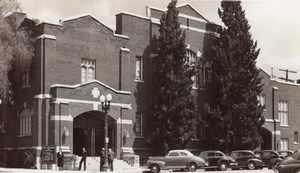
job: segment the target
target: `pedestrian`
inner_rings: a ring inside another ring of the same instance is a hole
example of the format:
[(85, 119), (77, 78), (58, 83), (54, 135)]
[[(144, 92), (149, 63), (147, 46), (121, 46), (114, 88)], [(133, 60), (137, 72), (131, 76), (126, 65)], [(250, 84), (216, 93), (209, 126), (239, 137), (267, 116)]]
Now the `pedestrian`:
[(79, 164), (79, 170), (81, 170), (82, 163), (84, 162), (84, 172), (86, 169), (86, 162), (87, 152), (85, 148), (83, 146), (82, 151), (82, 157)]
[(100, 153), (100, 171), (103, 171), (103, 167), (105, 160), (105, 150), (103, 147)]
[(109, 161), (110, 170), (113, 171), (113, 162), (115, 157), (115, 153), (113, 152), (111, 148), (110, 147), (108, 154), (108, 163)]
[(59, 170), (63, 170), (64, 162), (64, 155), (62, 151), (60, 149), (59, 152), (57, 154), (57, 165)]

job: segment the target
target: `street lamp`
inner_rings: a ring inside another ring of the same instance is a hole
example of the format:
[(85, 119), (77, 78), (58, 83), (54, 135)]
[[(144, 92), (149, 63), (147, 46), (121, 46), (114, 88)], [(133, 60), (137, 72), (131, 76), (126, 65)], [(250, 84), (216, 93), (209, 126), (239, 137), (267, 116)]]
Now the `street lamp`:
[(278, 87), (274, 86), (272, 88), (272, 117), (274, 125), (274, 130), (273, 143), (274, 143), (273, 146), (275, 151), (277, 149), (276, 144), (276, 140), (277, 142), (276, 137), (276, 127), (275, 112), (275, 90), (279, 90)]
[(102, 169), (104, 169), (101, 171), (106, 171), (110, 170), (110, 168), (108, 164), (108, 144), (109, 140), (108, 133), (108, 114), (107, 114), (110, 108), (110, 103), (112, 99), (112, 96), (109, 92), (106, 97), (103, 95), (100, 96), (100, 101), (102, 105), (102, 113), (104, 110), (105, 116), (105, 161)]

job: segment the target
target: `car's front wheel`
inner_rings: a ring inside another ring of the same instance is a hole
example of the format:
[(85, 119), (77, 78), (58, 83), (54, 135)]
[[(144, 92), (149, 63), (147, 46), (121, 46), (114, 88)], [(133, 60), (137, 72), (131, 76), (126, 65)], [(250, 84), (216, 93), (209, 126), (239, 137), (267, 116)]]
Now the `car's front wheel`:
[(228, 164), (227, 163), (223, 161), (223, 163), (222, 161), (219, 165), (219, 169), (222, 171), (226, 171), (228, 168)]
[(248, 162), (247, 166), (249, 170), (252, 170), (256, 168), (256, 166), (254, 162), (253, 161), (249, 161), (251, 162)]
[(151, 172), (155, 173), (159, 173), (160, 172), (160, 168), (159, 165), (155, 164), (151, 165), (150, 168)]
[(193, 163), (190, 163), (188, 167), (189, 171), (194, 172), (198, 169), (198, 168), (197, 164), (192, 162)]

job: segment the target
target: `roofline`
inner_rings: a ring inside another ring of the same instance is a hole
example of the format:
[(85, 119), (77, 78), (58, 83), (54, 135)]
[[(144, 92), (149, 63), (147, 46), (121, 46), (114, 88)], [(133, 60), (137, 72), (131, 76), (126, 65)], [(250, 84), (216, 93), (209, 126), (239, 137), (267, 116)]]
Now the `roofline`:
[(47, 24), (56, 26), (63, 27), (64, 22), (67, 22), (81, 18), (86, 17), (88, 16), (92, 18), (97, 22), (105, 27), (112, 32), (114, 37), (124, 38), (125, 39), (129, 39), (129, 36), (124, 35), (120, 34), (116, 34), (114, 29), (113, 29), (109, 27), (105, 24), (101, 22), (95, 17), (91, 14), (90, 13), (87, 13), (79, 15), (75, 16), (72, 16), (65, 19), (63, 19), (59, 21), (59, 24), (51, 23), (47, 22), (43, 22), (43, 21), (35, 25), (37, 26), (41, 24)]

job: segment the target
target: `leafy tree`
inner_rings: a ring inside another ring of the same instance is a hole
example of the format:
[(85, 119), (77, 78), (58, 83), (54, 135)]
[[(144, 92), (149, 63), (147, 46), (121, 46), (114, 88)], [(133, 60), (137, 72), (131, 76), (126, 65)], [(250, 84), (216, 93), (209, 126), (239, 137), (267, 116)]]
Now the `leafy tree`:
[[(19, 3), (15, 0), (0, 0), (0, 76), (1, 80), (0, 87), (0, 98), (6, 99), (9, 97), (8, 92), (11, 88), (11, 85), (18, 80), (19, 75), (23, 73), (29, 66), (33, 55), (33, 49), (30, 38), (29, 33), (25, 28), (19, 27), (16, 21), (17, 20), (15, 16), (10, 14), (14, 13), (12, 12), (17, 12), (21, 11)], [(9, 80), (9, 74), (13, 76)]]
[(7, 115), (6, 109), (8, 101), (11, 101), (15, 92), (14, 88), (21, 88), (16, 86), (21, 83), (20, 78), (24, 71), (29, 68), (33, 54), (33, 48), (31, 43), (31, 39), (28, 31), (24, 28), (19, 26), (17, 15), (12, 14), (20, 11), (20, 4), (15, 0), (0, 0), (0, 80), (1, 78), (0, 87), (0, 98), (3, 106), (1, 106), (2, 110), (0, 121), (0, 128), (3, 132), (4, 128), (4, 124), (7, 120), (6, 113)]
[(217, 37), (213, 36), (212, 48), (208, 60), (210, 61), (212, 70), (212, 82), (207, 86), (206, 99), (206, 103), (204, 106), (204, 114), (203, 119), (207, 124), (207, 136), (210, 148), (215, 148), (227, 151), (238, 149), (255, 149), (262, 141), (259, 130), (263, 122), (261, 117), (262, 115), (262, 107), (259, 105), (257, 97), (260, 93), (262, 89), (261, 79), (259, 76), (259, 70), (256, 66), (256, 60), (259, 54), (259, 49), (257, 49), (257, 43), (253, 41), (250, 32), (250, 26), (245, 16), (245, 12), (242, 8), (240, 1), (223, 1), (221, 3), (222, 10), (218, 10), (219, 15), (225, 25)]
[(154, 82), (153, 91), (154, 97), (153, 118), (152, 122), (153, 128), (153, 144), (157, 152), (159, 149), (163, 149), (162, 153), (169, 149), (184, 148), (188, 142), (193, 136), (194, 130), (195, 106), (191, 92), (193, 82), (191, 78), (195, 73), (193, 67), (186, 57), (186, 52), (185, 35), (180, 28), (180, 24), (178, 20), (178, 11), (176, 7), (177, 0), (173, 0), (169, 3), (167, 12), (163, 14), (160, 20), (161, 25), (159, 30), (160, 34), (158, 40), (158, 53), (155, 59), (154, 70)]

